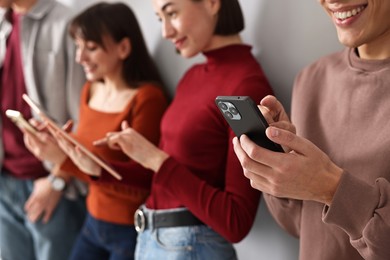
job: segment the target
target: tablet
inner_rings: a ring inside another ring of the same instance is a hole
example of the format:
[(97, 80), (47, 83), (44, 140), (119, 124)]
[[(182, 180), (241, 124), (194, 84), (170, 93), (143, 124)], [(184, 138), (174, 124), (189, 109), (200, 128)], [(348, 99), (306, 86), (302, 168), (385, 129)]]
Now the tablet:
[(65, 131), (59, 126), (48, 116), (47, 116), (37, 103), (34, 102), (28, 95), (24, 94), (23, 95), (22, 97), (26, 103), (31, 107), (31, 109), (41, 117), (41, 119), (47, 123), (49, 127), (52, 127), (55, 131), (59, 132), (62, 136), (74, 145), (80, 148), (80, 150), (84, 152), (88, 157), (94, 161), (114, 177), (119, 180), (122, 180), (122, 176), (120, 175), (110, 166), (102, 159), (90, 151), (83, 145), (80, 143)]

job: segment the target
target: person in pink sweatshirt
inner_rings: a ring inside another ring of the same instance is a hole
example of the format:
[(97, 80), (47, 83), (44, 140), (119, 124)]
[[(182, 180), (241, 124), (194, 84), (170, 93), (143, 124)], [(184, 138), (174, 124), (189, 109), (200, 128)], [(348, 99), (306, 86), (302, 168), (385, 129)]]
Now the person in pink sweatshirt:
[(257, 146), (246, 136), (234, 140), (234, 149), (244, 169), (245, 176), (249, 178), (253, 187), (264, 192), (267, 204), (276, 221), (291, 234), (300, 238), (300, 260), (356, 260), (360, 259), (375, 260), (390, 259), (390, 136), (390, 18), (390, 0), (319, 0), (320, 3), (335, 25), (340, 42), (347, 47), (343, 50), (325, 57), (304, 69), (297, 77), (293, 88), (291, 122), (280, 102), (270, 95), (261, 101), (261, 110), (266, 114), (271, 125), (266, 132), (270, 139), (284, 146), (286, 153), (276, 153)]

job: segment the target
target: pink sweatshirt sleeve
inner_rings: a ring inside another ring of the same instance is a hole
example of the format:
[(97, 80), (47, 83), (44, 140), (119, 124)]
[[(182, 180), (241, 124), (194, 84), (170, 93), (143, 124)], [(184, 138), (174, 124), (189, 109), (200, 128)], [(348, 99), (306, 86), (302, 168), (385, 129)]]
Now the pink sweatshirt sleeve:
[(388, 260), (390, 257), (390, 249), (389, 245), (390, 237), (390, 184), (385, 178), (378, 178), (375, 183), (371, 185), (361, 180), (346, 172), (343, 175), (340, 183), (330, 207), (324, 207), (323, 216), (323, 220), (325, 223), (337, 225), (349, 235), (351, 243), (366, 260)]

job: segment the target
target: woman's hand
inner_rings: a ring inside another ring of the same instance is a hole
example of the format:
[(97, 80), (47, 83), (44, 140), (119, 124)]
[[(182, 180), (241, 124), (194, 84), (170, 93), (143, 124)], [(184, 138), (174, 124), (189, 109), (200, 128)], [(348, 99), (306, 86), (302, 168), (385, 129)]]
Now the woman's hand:
[(30, 120), (30, 122), (35, 128), (39, 130), (39, 131), (36, 135), (29, 131), (23, 131), (24, 135), (24, 141), (25, 145), (30, 152), (36, 157), (41, 160), (46, 160), (51, 162), (55, 164), (61, 164), (66, 158), (66, 154), (61, 150), (56, 141), (53, 137), (47, 130), (45, 125), (35, 120)]
[(144, 167), (152, 170), (155, 172), (157, 172), (163, 163), (169, 156), (163, 151), (150, 142), (144, 137), (133, 129), (129, 127), (127, 122), (123, 121), (121, 125), (122, 131), (118, 132), (114, 132), (108, 133), (105, 139), (107, 143), (111, 149), (120, 149), (128, 156), (133, 160), (139, 163)]
[(101, 167), (94, 161), (83, 152), (80, 149), (80, 148), (74, 145), (64, 138), (61, 133), (57, 132), (52, 134), (56, 135), (55, 136), (59, 145), (63, 151), (73, 162), (80, 170), (89, 175), (99, 177), (101, 174)]

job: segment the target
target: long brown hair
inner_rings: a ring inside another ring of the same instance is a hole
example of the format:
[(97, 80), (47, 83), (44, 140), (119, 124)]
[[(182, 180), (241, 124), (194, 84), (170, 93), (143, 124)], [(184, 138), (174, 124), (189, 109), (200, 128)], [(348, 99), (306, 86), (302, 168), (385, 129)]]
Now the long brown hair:
[(126, 82), (129, 86), (136, 87), (142, 82), (153, 82), (162, 85), (162, 81), (157, 68), (147, 49), (139, 24), (133, 12), (130, 7), (123, 3), (99, 3), (90, 7), (72, 19), (69, 28), (69, 32), (72, 38), (80, 37), (81, 39), (94, 42), (105, 48), (103, 41), (103, 35), (110, 35), (115, 42), (119, 42), (126, 37), (130, 40), (132, 49), (130, 55), (125, 59), (122, 71), (122, 75)]

